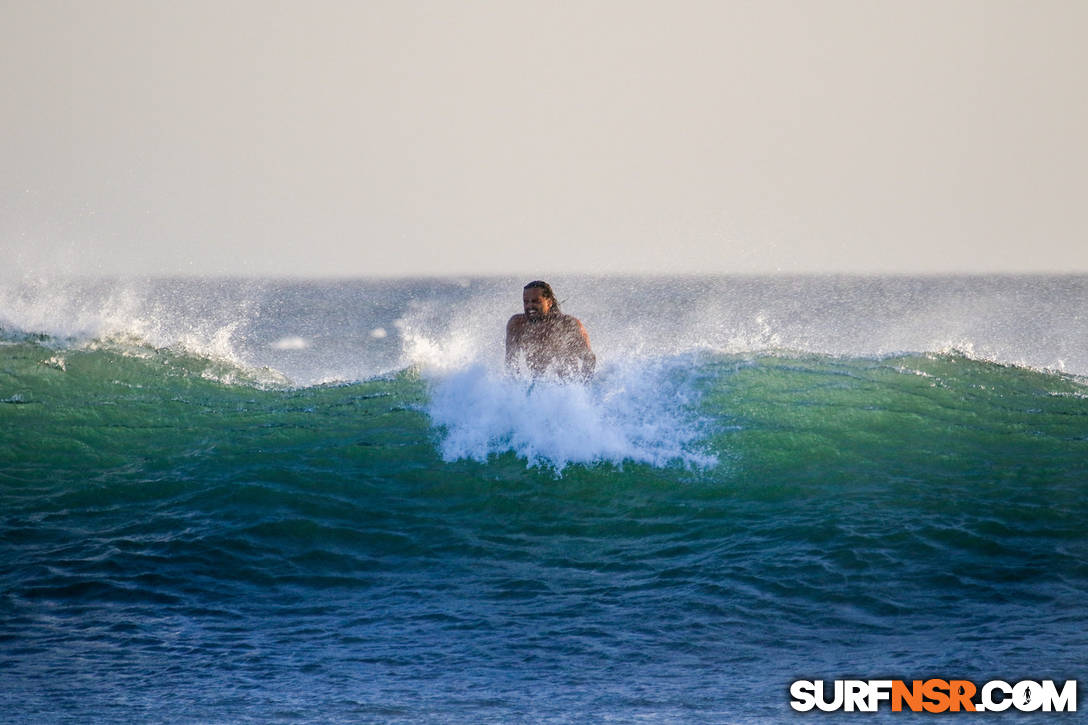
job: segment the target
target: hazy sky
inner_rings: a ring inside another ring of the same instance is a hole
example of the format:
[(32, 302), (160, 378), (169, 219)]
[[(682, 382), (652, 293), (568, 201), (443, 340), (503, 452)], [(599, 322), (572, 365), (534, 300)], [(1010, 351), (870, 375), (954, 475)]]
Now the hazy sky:
[(1088, 1), (809, 0), (756, 2), (469, 0), (323, 2), (115, 0), (0, 0), (0, 244), (5, 272), (297, 275), (546, 274), (550, 273), (1088, 271)]

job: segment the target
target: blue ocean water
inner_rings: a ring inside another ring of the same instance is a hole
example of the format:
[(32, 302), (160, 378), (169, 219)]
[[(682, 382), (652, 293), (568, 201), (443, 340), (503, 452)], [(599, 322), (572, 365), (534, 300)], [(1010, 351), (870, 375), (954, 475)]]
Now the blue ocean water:
[(788, 707), (793, 679), (1085, 679), (1088, 645), (1088, 277), (915, 278), (722, 278), (551, 279), (565, 308), (587, 326), (601, 366), (589, 386), (511, 380), (501, 371), (503, 325), (519, 306), (521, 279), (349, 281), (201, 280), (18, 280), (0, 284), (0, 708), (12, 722), (773, 722), (812, 719)]

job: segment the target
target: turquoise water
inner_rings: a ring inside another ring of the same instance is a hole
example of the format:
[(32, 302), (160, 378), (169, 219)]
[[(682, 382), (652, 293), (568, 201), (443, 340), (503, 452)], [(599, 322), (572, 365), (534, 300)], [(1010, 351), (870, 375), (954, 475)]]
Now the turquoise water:
[[(50, 320), (38, 286), (10, 292), (0, 362), (0, 706), (15, 722), (409, 722), (753, 722), (804, 719), (787, 706), (793, 679), (881, 678), (1078, 679), (1088, 663), (1088, 387), (1078, 373), (1022, 364), (1031, 354), (1077, 361), (1080, 348), (1045, 327), (1025, 332), (1017, 321), (1043, 303), (1022, 300), (1014, 316), (987, 318), (973, 353), (954, 349), (887, 352), (804, 349), (772, 308), (750, 327), (770, 326), (769, 339), (730, 344), (681, 344), (719, 329), (690, 323), (690, 310), (672, 342), (582, 312), (603, 366), (588, 388), (509, 381), (495, 365), (497, 343), (455, 324), (459, 313), (493, 291), (484, 284), (414, 282), (236, 287), (166, 281), (127, 297), (105, 282), (66, 296), (72, 303)], [(929, 284), (938, 308), (969, 283), (1024, 290), (1022, 281), (768, 281), (772, 289), (809, 284), (811, 296), (854, 288), (858, 310)], [(1008, 358), (982, 359), (977, 348), (1014, 350), (1020, 334), (1059, 340)], [(792, 323), (826, 348), (857, 345), (848, 330), (833, 342), (811, 319)], [(1063, 310), (1084, 280), (1057, 279), (1044, 302)], [(904, 314), (884, 308), (848, 324), (870, 330)], [(310, 324), (287, 323), (269, 311), (285, 303)], [(587, 295), (579, 299), (587, 311), (610, 309)], [(757, 281), (717, 281), (737, 291)], [(189, 307), (167, 304), (181, 288)], [(975, 306), (985, 294), (975, 289), (963, 302)]]

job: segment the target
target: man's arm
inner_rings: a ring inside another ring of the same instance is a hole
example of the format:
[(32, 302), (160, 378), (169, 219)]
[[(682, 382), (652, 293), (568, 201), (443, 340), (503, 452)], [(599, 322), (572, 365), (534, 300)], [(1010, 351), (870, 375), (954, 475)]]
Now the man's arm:
[(519, 341), (521, 328), (524, 323), (523, 315), (514, 315), (509, 319), (506, 329), (505, 360), (506, 367), (513, 370), (517, 365), (517, 358), (520, 351), (520, 346)]
[(581, 371), (584, 377), (588, 379), (593, 374), (595, 370), (596, 357), (591, 348), (588, 333), (581, 321), (574, 317), (581, 344), (577, 346), (575, 353), (581, 363)]

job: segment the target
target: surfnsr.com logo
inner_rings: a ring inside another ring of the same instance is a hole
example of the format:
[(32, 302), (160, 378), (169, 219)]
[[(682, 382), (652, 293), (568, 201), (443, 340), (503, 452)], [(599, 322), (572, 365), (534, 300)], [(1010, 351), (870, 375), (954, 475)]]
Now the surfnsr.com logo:
[(1024, 712), (1075, 712), (1077, 703), (1077, 680), (1066, 680), (1060, 687), (1052, 680), (1008, 682), (993, 679), (979, 687), (969, 680), (927, 679), (908, 682), (901, 680), (835, 680), (829, 689), (823, 680), (797, 680), (790, 686), (791, 708), (805, 713), (809, 710), (875, 712), (886, 702), (892, 712), (1001, 712), (1011, 708)]

